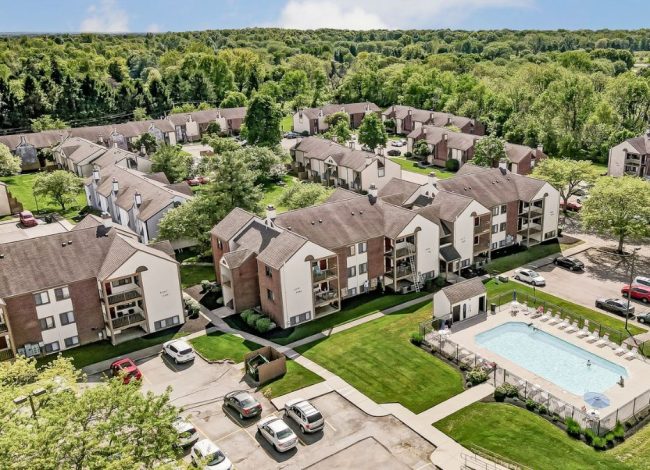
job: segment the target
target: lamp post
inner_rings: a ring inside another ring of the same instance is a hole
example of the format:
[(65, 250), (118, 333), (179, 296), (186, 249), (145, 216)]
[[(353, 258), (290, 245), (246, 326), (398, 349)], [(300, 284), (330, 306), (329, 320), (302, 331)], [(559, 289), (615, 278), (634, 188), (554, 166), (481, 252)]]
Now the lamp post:
[(631, 256), (631, 261), (629, 281), (628, 285), (627, 302), (626, 312), (625, 319), (625, 330), (632, 336), (628, 329), (628, 325), (630, 306), (632, 285), (634, 277), (635, 261), (638, 251), (640, 251), (641, 247), (638, 247), (633, 249), (631, 254), (628, 256)]
[(33, 419), (36, 421), (37, 419), (36, 413), (36, 409), (33, 398), (46, 394), (46, 389), (42, 388), (39, 388), (34, 390), (26, 396), (22, 396), (16, 397), (13, 401), (16, 406), (20, 405), (28, 401), (29, 401)]

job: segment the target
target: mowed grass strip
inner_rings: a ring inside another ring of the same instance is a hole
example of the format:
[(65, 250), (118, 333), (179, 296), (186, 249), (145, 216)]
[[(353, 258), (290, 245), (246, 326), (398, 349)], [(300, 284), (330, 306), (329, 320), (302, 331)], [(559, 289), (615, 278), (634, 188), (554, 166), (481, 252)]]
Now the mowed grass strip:
[(289, 393), (315, 384), (324, 381), (322, 377), (306, 368), (293, 360), (287, 360), (286, 364), (287, 372), (284, 376), (261, 387), (261, 391), (269, 398), (275, 398)]
[(538, 470), (626, 470), (648, 468), (648, 454), (642, 459), (636, 455), (634, 462), (643, 462), (642, 466), (631, 465), (617, 458), (614, 451), (599, 452), (582, 442), (571, 438), (563, 431), (539, 416), (516, 406), (502, 403), (489, 403), (477, 402), (433, 424), (436, 428), (448, 435), (470, 450), (479, 452), (483, 449), (517, 463)]
[(221, 332), (214, 332), (193, 339), (190, 341), (195, 350), (204, 358), (209, 361), (216, 361), (229, 359), (237, 363), (244, 361), (244, 356), (249, 352), (260, 348), (262, 346), (238, 336)]
[(451, 366), (409, 342), (410, 334), (417, 331), (419, 323), (431, 317), (432, 311), (431, 302), (426, 302), (336, 334), (326, 339), (297, 348), (298, 352), (336, 374), (378, 403), (400, 403), (415, 413), (419, 413), (463, 391), (463, 383), (461, 374)]

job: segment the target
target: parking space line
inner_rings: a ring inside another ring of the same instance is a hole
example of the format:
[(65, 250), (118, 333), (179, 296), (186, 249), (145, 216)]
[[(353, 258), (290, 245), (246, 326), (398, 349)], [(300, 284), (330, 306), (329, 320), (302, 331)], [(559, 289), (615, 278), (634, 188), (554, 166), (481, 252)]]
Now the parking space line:
[(337, 432), (337, 429), (326, 420), (325, 423), (327, 425), (335, 432)]
[(414, 470), (420, 470), (427, 467), (432, 466), (434, 465), (430, 462), (429, 462), (427, 463), (426, 463), (422, 465), (416, 469)]
[(231, 436), (238, 433), (246, 428), (239, 428), (237, 429), (237, 430), (230, 433), (224, 436), (223, 436), (216, 441), (217, 442), (218, 442)]
[(200, 434), (203, 435), (204, 438), (209, 439), (208, 435), (193, 421), (188, 418), (188, 419)]

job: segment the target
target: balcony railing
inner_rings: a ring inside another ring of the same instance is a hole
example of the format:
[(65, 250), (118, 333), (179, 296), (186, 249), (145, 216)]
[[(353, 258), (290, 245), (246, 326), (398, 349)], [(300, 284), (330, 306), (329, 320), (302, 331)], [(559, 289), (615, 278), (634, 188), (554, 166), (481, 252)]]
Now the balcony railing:
[(130, 290), (132, 291), (121, 292), (123, 293), (113, 294), (108, 296), (108, 301), (109, 305), (112, 305), (133, 300), (142, 296), (139, 290)]
[(0, 323), (0, 334), (7, 332), (8, 332), (8, 325), (5, 323)]
[(338, 275), (337, 274), (336, 270), (332, 269), (319, 270), (313, 269), (312, 272), (312, 278), (313, 282), (320, 282), (326, 279), (335, 277)]
[(398, 267), (396, 270), (396, 278), (398, 279), (403, 277), (410, 276), (413, 274), (413, 269), (409, 266), (406, 266), (402, 267)]
[(479, 223), (479, 225), (474, 225), (474, 234), (476, 234), (486, 232), (490, 230), (491, 229), (491, 225), (489, 220), (487, 220), (487, 221)]
[(125, 327), (131, 325), (145, 321), (144, 315), (140, 313), (136, 313), (116, 318), (111, 320), (111, 323), (114, 329), (120, 329)]
[(337, 295), (335, 291), (323, 291), (314, 294), (314, 305), (318, 306), (329, 303), (337, 299)]
[(398, 258), (409, 256), (408, 255), (412, 252), (415, 256), (416, 252), (416, 248), (415, 244), (407, 242), (405, 243), (401, 243), (396, 246), (395, 255)]
[(4, 350), (0, 350), (0, 361), (9, 360), (13, 358), (14, 356), (14, 354), (12, 350), (10, 349), (6, 349)]

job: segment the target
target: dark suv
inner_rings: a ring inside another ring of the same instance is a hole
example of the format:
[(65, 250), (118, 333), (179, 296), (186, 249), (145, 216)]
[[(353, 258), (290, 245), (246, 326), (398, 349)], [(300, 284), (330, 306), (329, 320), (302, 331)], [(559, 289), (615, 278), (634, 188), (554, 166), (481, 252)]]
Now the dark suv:
[(559, 256), (554, 259), (553, 263), (558, 266), (568, 269), (571, 271), (584, 271), (584, 263), (574, 258)]

